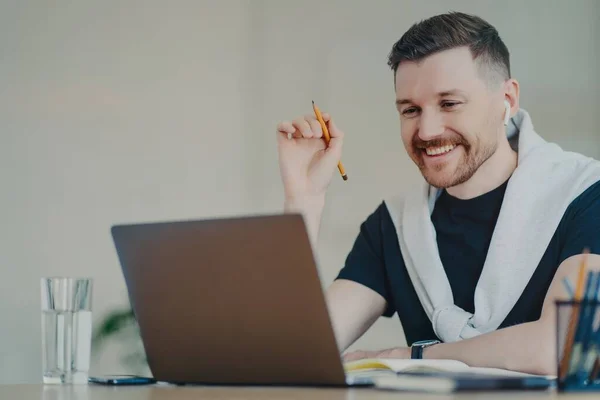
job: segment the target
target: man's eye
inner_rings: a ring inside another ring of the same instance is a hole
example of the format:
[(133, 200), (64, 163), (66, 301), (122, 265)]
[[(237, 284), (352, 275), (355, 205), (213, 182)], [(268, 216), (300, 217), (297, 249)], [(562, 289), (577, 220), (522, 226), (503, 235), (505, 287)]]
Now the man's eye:
[(443, 102), (442, 104), (442, 108), (451, 108), (459, 104), (458, 102), (451, 102), (447, 101), (449, 102)]
[(416, 112), (416, 108), (414, 107), (410, 107), (406, 109), (402, 112), (402, 115), (409, 116), (415, 113)]

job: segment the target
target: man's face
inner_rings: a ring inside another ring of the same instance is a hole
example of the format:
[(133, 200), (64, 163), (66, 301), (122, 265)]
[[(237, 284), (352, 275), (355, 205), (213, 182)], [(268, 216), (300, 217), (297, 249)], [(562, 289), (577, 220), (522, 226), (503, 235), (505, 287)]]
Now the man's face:
[(482, 76), (467, 47), (444, 51), (431, 55), (419, 63), (411, 62), (401, 62), (396, 73), (396, 91), (397, 107), (400, 115), (402, 140), (409, 155), (419, 168), (428, 183), (439, 188), (446, 188), (458, 185), (469, 180), (481, 165), (495, 153), (498, 143), (498, 137), (502, 124), (502, 117), (498, 115), (498, 102), (502, 103), (502, 94), (498, 91), (493, 92)]

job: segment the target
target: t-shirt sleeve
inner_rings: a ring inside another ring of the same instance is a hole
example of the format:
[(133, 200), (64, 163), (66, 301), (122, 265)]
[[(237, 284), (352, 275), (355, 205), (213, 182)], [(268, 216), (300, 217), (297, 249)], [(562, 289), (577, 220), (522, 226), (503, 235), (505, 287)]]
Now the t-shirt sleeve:
[(585, 248), (588, 248), (592, 254), (600, 254), (600, 181), (591, 186), (572, 202), (567, 212), (570, 214), (568, 220), (565, 230), (564, 244), (561, 251), (559, 264), (570, 257), (582, 253)]
[(383, 254), (383, 242), (381, 232), (381, 225), (385, 204), (382, 203), (361, 225), (358, 235), (346, 259), (345, 264), (339, 273), (336, 279), (344, 279), (356, 282), (369, 288), (381, 295), (385, 300), (387, 304), (383, 316), (390, 317), (394, 315), (395, 311), (391, 306), (389, 291)]

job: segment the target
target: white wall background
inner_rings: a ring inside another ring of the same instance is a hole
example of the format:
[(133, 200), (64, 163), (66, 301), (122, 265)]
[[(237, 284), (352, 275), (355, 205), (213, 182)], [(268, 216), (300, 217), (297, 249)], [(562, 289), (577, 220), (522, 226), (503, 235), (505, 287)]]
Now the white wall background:
[[(277, 122), (311, 112), (310, 100), (332, 113), (347, 136), (343, 160), (351, 180), (333, 179), (318, 249), (319, 269), (325, 287), (336, 276), (363, 220), (388, 192), (402, 192), (419, 178), (399, 139), (391, 74), (385, 63), (390, 47), (414, 21), (452, 9), (479, 14), (496, 26), (511, 51), (513, 75), (521, 82), (521, 105), (531, 113), (539, 133), (569, 149), (600, 159), (599, 66), (600, 3), (594, 0), (466, 1), (374, 1), (209, 0), (203, 1), (58, 2), (4, 1), (0, 4), (0, 311), (0, 383), (41, 382), (39, 277), (53, 275), (91, 276), (95, 279), (94, 310), (95, 320), (128, 301), (108, 228), (116, 222), (275, 212), (281, 211), (281, 187), (278, 173), (274, 128)], [(405, 343), (400, 324), (395, 318), (378, 322), (353, 348), (380, 348)], [(115, 351), (92, 364), (94, 373), (121, 372)]]

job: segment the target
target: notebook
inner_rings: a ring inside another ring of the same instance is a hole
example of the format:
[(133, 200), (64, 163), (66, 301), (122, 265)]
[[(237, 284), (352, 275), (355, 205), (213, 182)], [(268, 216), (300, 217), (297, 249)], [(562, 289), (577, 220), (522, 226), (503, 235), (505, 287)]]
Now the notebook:
[(377, 388), (391, 390), (416, 391), (435, 393), (450, 393), (459, 391), (476, 390), (545, 390), (553, 385), (554, 377), (541, 376), (494, 368), (469, 367), (466, 363), (454, 360), (418, 360), (396, 359), (365, 359), (345, 363), (344, 368), (347, 376), (357, 381), (368, 380)]
[(344, 368), (347, 375), (355, 377), (363, 377), (394, 376), (399, 373), (439, 373), (450, 372), (500, 376), (517, 377), (529, 377), (538, 376), (520, 372), (494, 368), (470, 367), (465, 363), (456, 360), (432, 359), (421, 359), (417, 360), (405, 359), (377, 359), (373, 358), (348, 362), (344, 363)]

